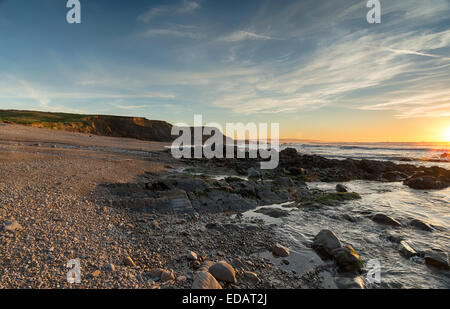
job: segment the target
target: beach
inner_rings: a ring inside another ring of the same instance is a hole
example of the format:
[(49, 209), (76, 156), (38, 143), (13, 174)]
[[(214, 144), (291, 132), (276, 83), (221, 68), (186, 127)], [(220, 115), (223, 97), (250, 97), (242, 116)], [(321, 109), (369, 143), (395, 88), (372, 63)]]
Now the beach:
[[(167, 148), (168, 144), (41, 129), (3, 123), (0, 128), (0, 257), (0, 288), (190, 288), (200, 284), (199, 277), (213, 274), (219, 288), (398, 288), (402, 287), (449, 288), (448, 253), (449, 243), (447, 207), (449, 188), (420, 191), (402, 184), (419, 172), (427, 177), (434, 170), (408, 165), (402, 166), (373, 161), (351, 161), (344, 163), (314, 156), (302, 156), (289, 149), (280, 153), (280, 166), (274, 171), (259, 171), (257, 159), (234, 160), (174, 159)], [(69, 284), (66, 277), (68, 260), (79, 259), (81, 267), (81, 284)], [(381, 283), (374, 283), (367, 279), (367, 261), (377, 258), (381, 264)], [(405, 253), (401, 246), (407, 241), (415, 252)], [(445, 168), (438, 177), (435, 182), (446, 183)], [(342, 184), (348, 192), (337, 192), (337, 184)], [(337, 247), (326, 247), (331, 240), (338, 243)]]

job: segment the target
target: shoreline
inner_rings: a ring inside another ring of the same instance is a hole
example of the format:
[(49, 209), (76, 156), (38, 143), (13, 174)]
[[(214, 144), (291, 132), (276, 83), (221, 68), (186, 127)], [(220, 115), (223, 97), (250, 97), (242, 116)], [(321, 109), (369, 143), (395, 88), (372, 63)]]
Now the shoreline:
[[(300, 247), (278, 235), (276, 227), (254, 218), (245, 218), (238, 214), (264, 206), (294, 201), (298, 210), (320, 208), (324, 205), (335, 206), (360, 197), (356, 194), (342, 192), (330, 193), (308, 188), (304, 182), (312, 179), (345, 181), (356, 175), (362, 179), (389, 181), (400, 181), (421, 172), (425, 178), (432, 169), (403, 166), (399, 170), (392, 164), (378, 164), (379, 170), (366, 161), (362, 167), (353, 160), (344, 164), (322, 158), (301, 157), (289, 150), (281, 153), (280, 169), (262, 174), (256, 168), (256, 160), (174, 160), (160, 143), (143, 142), (127, 139), (95, 137), (64, 132), (55, 139), (47, 136), (42, 142), (42, 129), (29, 129), (21, 136), (33, 141), (5, 141), (11, 131), (0, 131), (0, 167), (3, 177), (0, 187), (0, 260), (4, 266), (0, 269), (0, 287), (73, 288), (190, 288), (201, 270), (207, 270), (212, 262), (227, 261), (234, 269), (236, 282), (219, 281), (223, 288), (349, 288), (374, 287), (364, 279), (366, 270), (356, 267), (352, 257), (344, 261), (339, 260), (334, 252), (329, 260), (321, 260), (310, 243)], [(70, 286), (65, 279), (67, 260), (79, 257), (82, 265), (82, 284)], [(274, 256), (271, 252), (277, 243), (290, 248), (290, 254), (284, 258)], [(289, 210), (273, 207), (265, 215), (283, 218)], [(53, 147), (55, 140), (71, 144), (74, 148)], [(17, 222), (21, 228), (9, 230), (4, 229), (11, 220)], [(351, 271), (337, 272), (338, 267), (351, 267)], [(188, 258), (191, 250), (197, 255), (197, 259)], [(103, 147), (90, 148), (99, 141)], [(9, 137), (18, 140), (17, 134)], [(134, 152), (138, 146), (142, 152)], [(302, 271), (291, 272), (295, 268)]]

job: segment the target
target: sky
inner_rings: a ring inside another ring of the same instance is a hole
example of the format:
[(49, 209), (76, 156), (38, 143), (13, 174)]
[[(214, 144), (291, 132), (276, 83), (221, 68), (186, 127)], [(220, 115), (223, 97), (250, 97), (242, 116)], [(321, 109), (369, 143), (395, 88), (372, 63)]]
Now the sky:
[(366, 0), (340, 0), (326, 1), (248, 0), (244, 1), (180, 0), (167, 1), (81, 0), (81, 24), (67, 24), (66, 0), (0, 0), (0, 109), (15, 109), (137, 116), (177, 123), (193, 123), (194, 114), (202, 114), (205, 123), (250, 122), (280, 123), (280, 137), (329, 141), (393, 142), (398, 141), (445, 141), (450, 130), (450, 0), (429, 0), (381, 1), (381, 24), (368, 24)]

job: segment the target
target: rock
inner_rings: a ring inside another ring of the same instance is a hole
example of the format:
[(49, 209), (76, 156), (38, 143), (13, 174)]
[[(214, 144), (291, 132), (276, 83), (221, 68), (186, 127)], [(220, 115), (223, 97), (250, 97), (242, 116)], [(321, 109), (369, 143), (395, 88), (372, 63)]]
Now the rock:
[(132, 267), (136, 267), (136, 264), (134, 262), (131, 257), (127, 256), (128, 257), (125, 257), (124, 261), (124, 265), (127, 266)]
[(339, 192), (344, 193), (348, 192), (348, 190), (346, 186), (341, 184), (337, 184), (336, 187), (336, 191)]
[(10, 232), (14, 232), (22, 230), (23, 228), (17, 221), (13, 220), (9, 221), (7, 221), (4, 226), (4, 230)]
[(405, 241), (401, 241), (398, 247), (398, 249), (401, 255), (405, 256), (404, 257), (409, 259), (411, 257), (418, 255), (418, 253), (410, 246), (408, 242)]
[(313, 241), (312, 248), (318, 252), (320, 254), (326, 257), (331, 257), (333, 256), (332, 251), (333, 253), (333, 250), (343, 247), (340, 241), (337, 237), (332, 231), (324, 229), (319, 232), (315, 237)]
[(273, 183), (279, 186), (284, 187), (291, 187), (295, 185), (291, 178), (287, 177), (280, 177), (275, 179), (274, 179)]
[(273, 208), (263, 207), (255, 211), (257, 213), (261, 213), (267, 216), (274, 217), (272, 218), (277, 218), (289, 216), (289, 212), (288, 211), (277, 208)]
[(355, 223), (355, 222), (359, 221), (359, 218), (356, 217), (348, 214), (343, 214), (342, 217), (343, 218), (348, 221)]
[(382, 175), (382, 178), (388, 181), (392, 181), (393, 182), (398, 181), (402, 181), (409, 177), (405, 174), (401, 172), (395, 171), (389, 171), (391, 172), (387, 172)]
[(164, 282), (172, 280), (176, 279), (175, 278), (175, 276), (173, 270), (168, 270), (160, 268), (155, 268), (157, 269), (152, 269), (147, 273), (150, 278), (156, 281), (159, 280), (160, 280)]
[(433, 231), (433, 228), (427, 223), (418, 219), (414, 219), (410, 222), (410, 226), (412, 226), (418, 229), (425, 231), (429, 231), (429, 232)]
[(204, 226), (208, 229), (221, 229), (221, 227), (218, 223), (214, 222), (210, 222), (208, 223)]
[(221, 285), (220, 285), (214, 277), (208, 272), (201, 271), (203, 272), (199, 272), (194, 280), (192, 287), (192, 289), (222, 289)]
[(356, 272), (361, 273), (363, 266), (363, 262), (358, 254), (351, 245), (346, 245), (348, 246), (333, 250), (333, 255), (335, 259), (340, 271), (347, 272)]
[(231, 265), (224, 261), (219, 261), (221, 262), (216, 263), (210, 267), (208, 271), (218, 280), (232, 283), (236, 282), (235, 271), (233, 267)]
[(380, 235), (383, 237), (387, 239), (388, 241), (399, 244), (403, 239), (404, 241), (405, 236), (402, 234), (397, 233), (393, 233), (390, 231), (385, 231)]
[(296, 159), (299, 157), (297, 150), (293, 148), (287, 148), (279, 152), (279, 157), (285, 160), (289, 160)]
[(101, 273), (100, 270), (95, 270), (97, 271), (94, 271), (92, 275), (93, 277), (97, 277), (100, 276)]
[(410, 178), (404, 181), (404, 184), (411, 188), (421, 190), (441, 189), (445, 188), (449, 185), (439, 180), (439, 178), (431, 176), (422, 176), (420, 177)]
[(364, 284), (362, 278), (358, 276), (359, 277), (352, 277), (338, 276), (340, 277), (335, 277), (335, 281), (338, 288), (343, 289), (365, 289)]
[(249, 281), (255, 283), (259, 282), (260, 280), (257, 274), (253, 272), (247, 271), (245, 271), (244, 274), (244, 278)]
[(114, 264), (108, 264), (107, 267), (108, 270), (114, 272), (116, 269)]
[(289, 260), (285, 259), (283, 259), (282, 262), (283, 264), (288, 265), (290, 264)]
[(152, 279), (156, 281), (157, 280), (161, 279), (161, 275), (163, 270), (164, 269), (158, 268), (154, 269), (151, 269), (151, 270), (147, 272), (147, 275)]
[(198, 260), (198, 257), (196, 253), (192, 251), (188, 251), (187, 258), (189, 260), (195, 261)]
[(450, 268), (448, 256), (448, 253), (441, 251), (433, 250), (425, 253), (425, 261), (427, 265), (435, 267), (441, 269), (445, 270), (449, 270)]
[(164, 268), (161, 272), (160, 278), (162, 282), (170, 281), (175, 279), (175, 276), (173, 270), (164, 270)]
[(375, 214), (371, 219), (375, 222), (380, 224), (387, 225), (394, 227), (401, 227), (401, 223), (395, 219), (389, 216), (382, 214)]
[(283, 246), (277, 243), (272, 247), (272, 251), (273, 255), (277, 256), (278, 257), (286, 257), (290, 255), (290, 251), (289, 248)]
[(249, 179), (260, 179), (261, 177), (261, 173), (256, 169), (252, 167), (253, 168), (249, 168), (247, 172), (247, 175)]

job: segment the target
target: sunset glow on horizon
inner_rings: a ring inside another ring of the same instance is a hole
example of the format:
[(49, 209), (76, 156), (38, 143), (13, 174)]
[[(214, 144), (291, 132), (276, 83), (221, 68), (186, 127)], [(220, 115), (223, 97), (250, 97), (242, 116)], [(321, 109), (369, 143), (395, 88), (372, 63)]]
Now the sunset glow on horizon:
[(434, 0), (433, 5), (419, 0), (383, 2), (381, 24), (371, 24), (366, 21), (366, 1), (354, 0), (316, 1), (206, 1), (184, 0), (154, 1), (84, 1), (82, 24), (72, 25), (66, 22), (67, 7), (60, 0), (38, 1), (0, 1), (0, 34), (3, 48), (0, 57), (0, 109), (31, 110), (144, 117), (171, 123), (191, 122), (194, 114), (202, 114), (205, 122), (280, 123), (280, 138), (354, 142), (448, 142), (450, 118), (450, 6), (449, 0)]

